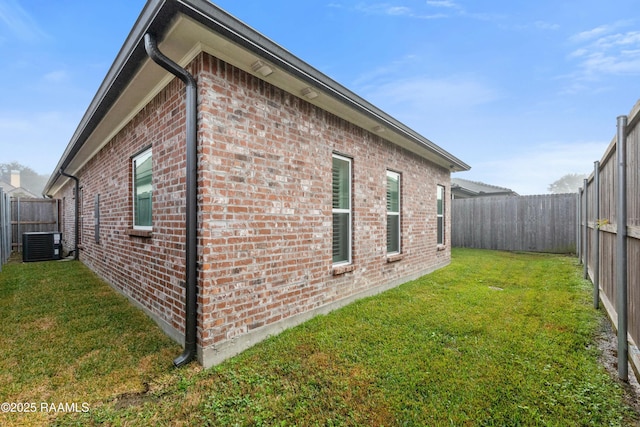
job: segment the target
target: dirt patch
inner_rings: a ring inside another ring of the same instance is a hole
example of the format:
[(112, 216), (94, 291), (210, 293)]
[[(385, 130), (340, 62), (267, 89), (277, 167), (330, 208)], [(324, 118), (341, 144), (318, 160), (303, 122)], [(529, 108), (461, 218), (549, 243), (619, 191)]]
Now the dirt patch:
[(149, 393), (150, 389), (149, 384), (145, 382), (143, 385), (144, 389), (141, 392), (125, 393), (118, 396), (114, 399), (115, 405), (115, 409), (119, 410), (134, 406), (142, 406), (145, 402), (157, 400), (156, 397)]
[(600, 329), (596, 337), (597, 344), (600, 351), (600, 361), (613, 378), (621, 385), (624, 391), (625, 399), (627, 403), (640, 413), (640, 385), (630, 364), (628, 365), (629, 378), (628, 382), (622, 381), (618, 379), (617, 339), (617, 335), (608, 319), (603, 319), (600, 325)]

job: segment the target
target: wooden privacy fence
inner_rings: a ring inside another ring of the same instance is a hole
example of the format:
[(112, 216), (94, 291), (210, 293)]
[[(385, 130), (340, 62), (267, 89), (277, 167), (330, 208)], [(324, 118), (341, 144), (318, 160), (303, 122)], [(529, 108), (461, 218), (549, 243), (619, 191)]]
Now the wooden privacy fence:
[(21, 252), (22, 248), (22, 234), (29, 232), (44, 232), (59, 231), (59, 214), (59, 207), (57, 199), (22, 198), (11, 198), (11, 230), (12, 239), (11, 250)]
[(578, 256), (584, 267), (584, 275), (594, 283), (594, 305), (603, 304), (618, 331), (618, 362), (619, 378), (627, 378), (627, 358), (629, 354), (636, 368), (640, 368), (640, 361), (636, 344), (640, 342), (640, 126), (640, 101), (628, 116), (619, 116), (617, 125), (618, 131), (601, 160), (594, 163), (594, 170), (579, 193), (580, 212), (579, 247)]
[(2, 269), (2, 265), (8, 261), (11, 251), (11, 231), (10, 208), (10, 198), (8, 194), (4, 193), (3, 188), (0, 187), (0, 272)]
[(576, 253), (577, 199), (575, 194), (552, 194), (548, 195), (524, 196), (503, 196), (454, 199), (452, 205), (452, 246), (485, 249), (558, 253)]

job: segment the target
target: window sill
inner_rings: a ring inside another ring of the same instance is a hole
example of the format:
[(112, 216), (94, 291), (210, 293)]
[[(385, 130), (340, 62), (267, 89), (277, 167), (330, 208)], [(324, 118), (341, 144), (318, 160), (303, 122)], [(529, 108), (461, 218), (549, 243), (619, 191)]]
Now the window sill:
[(153, 231), (151, 230), (143, 230), (133, 229), (131, 228), (126, 230), (126, 234), (130, 236), (147, 238), (151, 238), (153, 235)]
[(405, 257), (405, 254), (401, 253), (398, 254), (388, 255), (386, 259), (387, 264), (388, 263), (392, 263), (400, 261)]
[(332, 271), (332, 275), (335, 276), (341, 275), (355, 270), (355, 265), (351, 264), (350, 265), (346, 265), (333, 267)]
[(436, 249), (438, 250), (436, 251), (444, 251), (446, 249), (446, 245), (442, 244), (438, 244)]

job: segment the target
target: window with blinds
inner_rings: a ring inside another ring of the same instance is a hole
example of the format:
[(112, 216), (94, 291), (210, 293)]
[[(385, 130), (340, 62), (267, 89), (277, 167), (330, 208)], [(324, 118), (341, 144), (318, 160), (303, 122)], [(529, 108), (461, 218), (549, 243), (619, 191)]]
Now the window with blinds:
[(333, 206), (333, 235), (332, 239), (333, 259), (333, 264), (335, 265), (351, 263), (351, 215), (351, 159), (337, 155), (333, 156), (332, 178)]
[(387, 254), (395, 254), (400, 253), (401, 249), (400, 212), (400, 174), (391, 171), (387, 171), (387, 248)]
[(437, 244), (444, 244), (444, 238), (445, 234), (444, 231), (444, 218), (445, 202), (444, 198), (445, 190), (443, 186), (438, 185), (437, 188)]
[(133, 229), (152, 230), (152, 151), (149, 149), (136, 156), (132, 159), (133, 175), (133, 216), (134, 220)]

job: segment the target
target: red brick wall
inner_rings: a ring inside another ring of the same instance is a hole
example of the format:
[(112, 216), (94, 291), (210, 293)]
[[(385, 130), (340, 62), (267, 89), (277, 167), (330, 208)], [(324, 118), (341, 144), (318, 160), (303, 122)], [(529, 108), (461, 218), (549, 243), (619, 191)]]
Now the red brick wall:
[[(199, 86), (199, 252), (199, 345), (206, 365), (236, 352), (301, 316), (379, 287), (398, 283), (449, 263), (450, 249), (436, 250), (436, 184), (445, 185), (449, 201), (450, 172), (314, 106), (204, 53), (190, 65)], [(81, 170), (83, 226), (81, 260), (144, 307), (174, 337), (183, 332), (184, 230), (184, 92), (182, 83), (174, 80)], [(333, 152), (353, 158), (353, 271), (335, 275), (332, 266), (331, 243), (332, 225), (331, 169)], [(131, 227), (131, 157), (152, 143), (153, 147), (153, 237), (130, 237), (125, 231)], [(389, 263), (386, 256), (386, 169), (402, 173), (402, 259)], [(100, 244), (93, 240), (94, 195), (100, 194)], [(70, 215), (72, 182), (59, 197), (66, 196), (66, 215)], [(72, 244), (72, 227), (65, 226), (65, 242)], [(447, 205), (447, 242), (450, 235)]]
[[(184, 90), (181, 82), (173, 81), (84, 166), (77, 175), (80, 180), (81, 222), (80, 259), (103, 278), (150, 312), (166, 331), (176, 339), (183, 333), (184, 229), (185, 216), (184, 197), (184, 169), (186, 158), (184, 152)], [(126, 234), (132, 226), (132, 157), (148, 146), (153, 146), (153, 237), (137, 237)], [(64, 240), (67, 250), (73, 246), (73, 226), (69, 219), (73, 218), (73, 182), (69, 181), (62, 193), (55, 196), (65, 199), (65, 227)], [(96, 195), (100, 196), (100, 242), (96, 243), (94, 236), (94, 204)]]
[[(445, 185), (449, 194), (449, 172), (368, 132), (210, 56), (205, 56), (198, 62), (201, 111), (200, 121), (201, 155), (201, 246), (203, 268), (200, 299), (202, 306), (201, 339), (205, 346), (226, 342), (298, 314), (321, 307), (357, 293), (439, 267), (449, 262), (450, 250), (438, 251), (436, 241), (436, 185)], [(353, 159), (353, 271), (333, 276), (331, 243), (332, 229), (332, 153), (339, 153)], [(405, 258), (389, 264), (386, 257), (386, 169), (400, 172), (402, 176), (402, 251)]]

